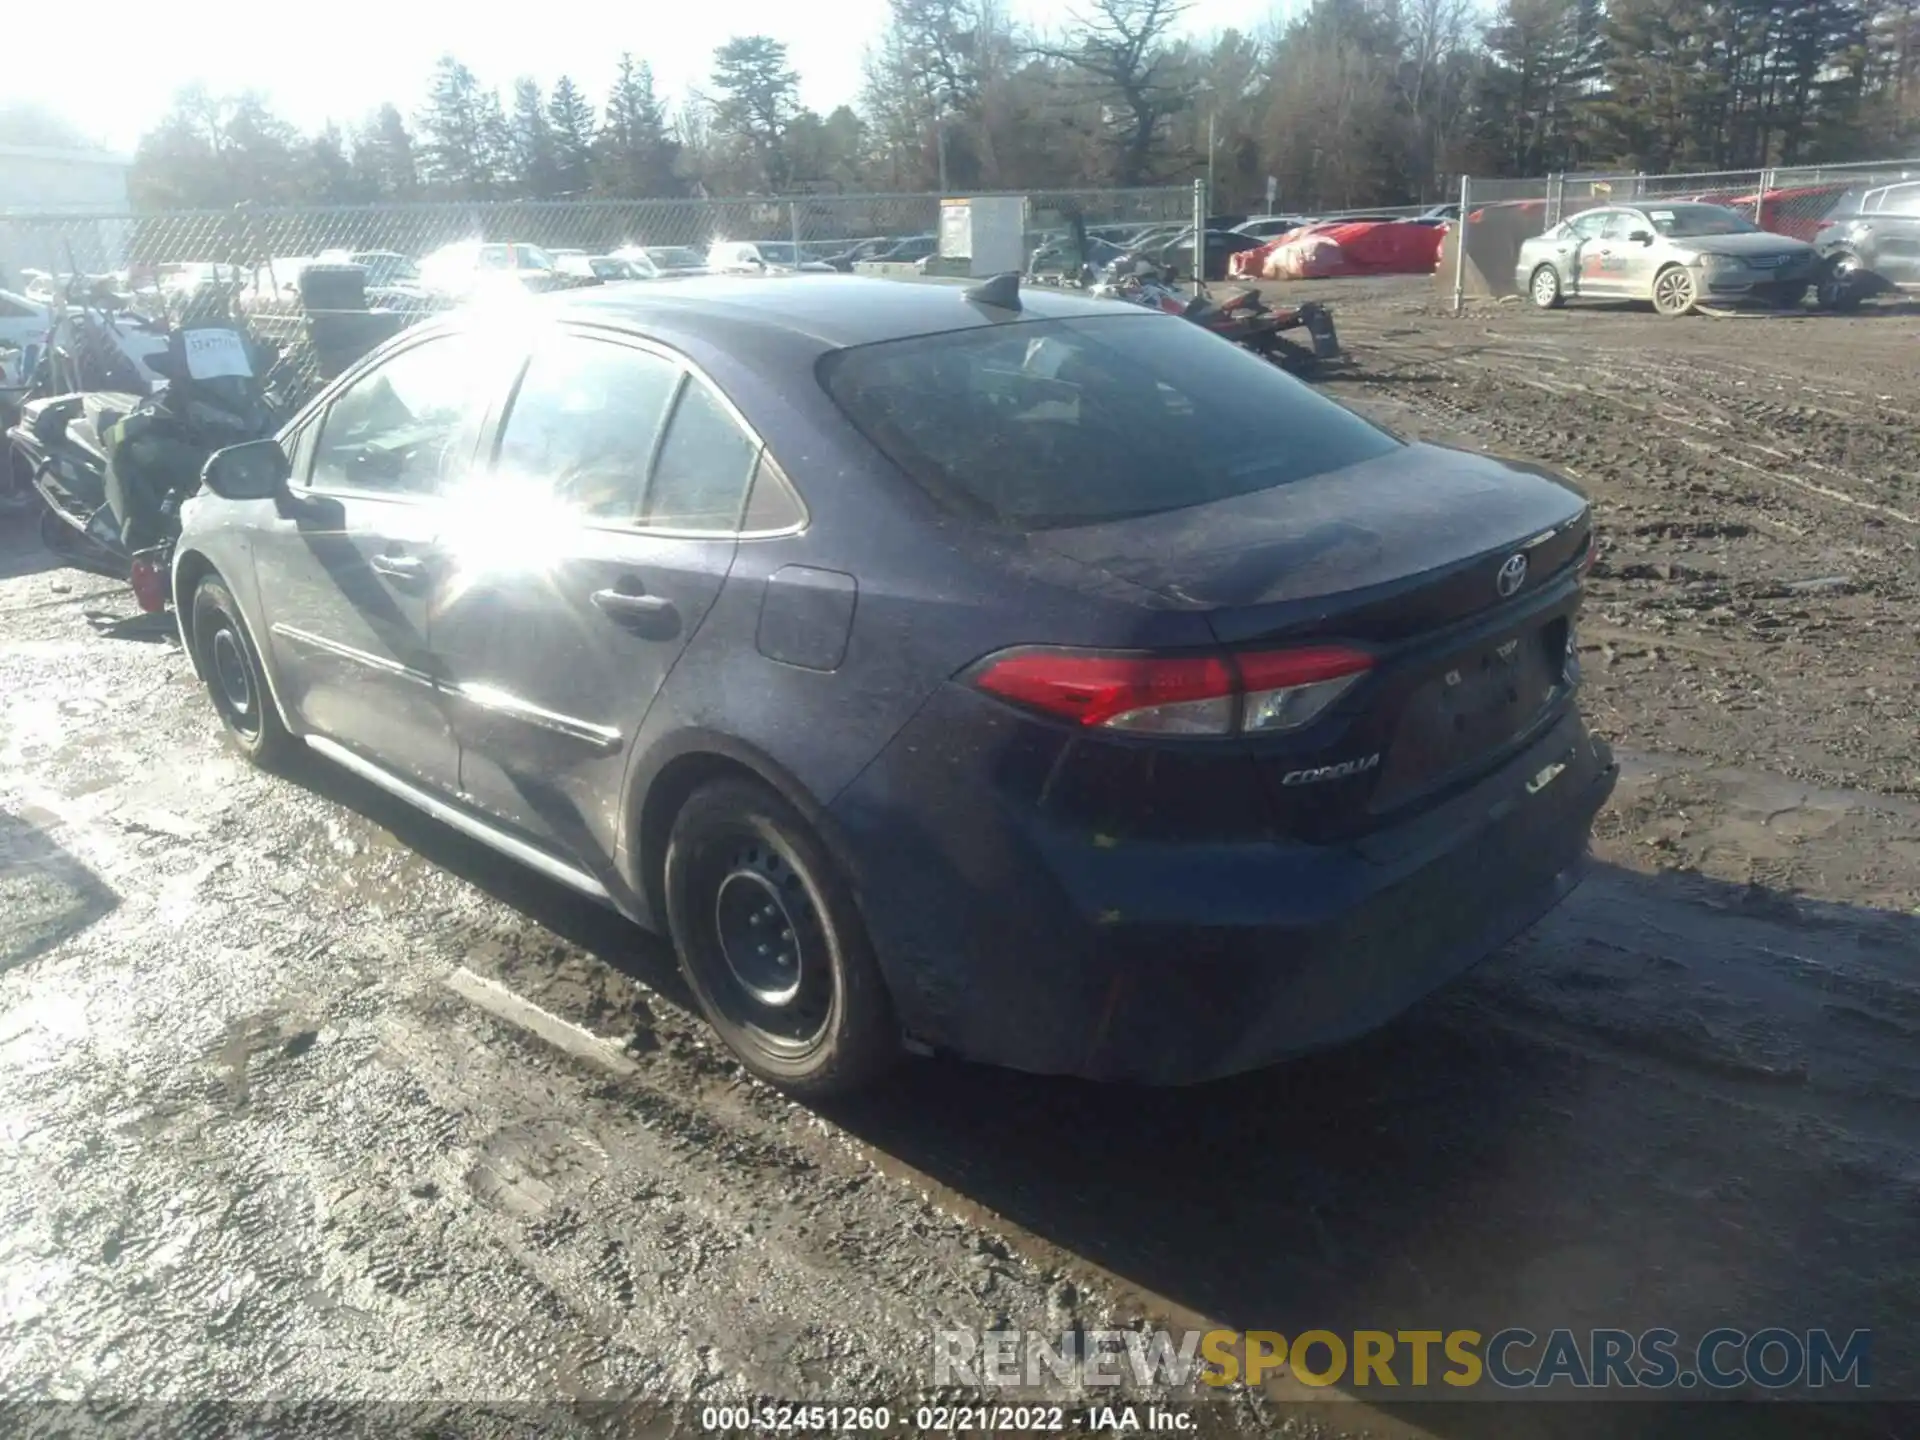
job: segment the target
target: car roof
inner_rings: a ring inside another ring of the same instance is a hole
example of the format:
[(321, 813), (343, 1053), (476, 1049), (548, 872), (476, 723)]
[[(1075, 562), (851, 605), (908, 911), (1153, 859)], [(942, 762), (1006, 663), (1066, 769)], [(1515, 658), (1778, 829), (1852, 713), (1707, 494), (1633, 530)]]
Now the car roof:
[(702, 318), (724, 323), (744, 336), (757, 328), (770, 339), (808, 339), (829, 350), (1021, 320), (1138, 312), (1138, 307), (1068, 294), (1049, 287), (1022, 287), (1019, 313), (979, 306), (966, 298), (964, 284), (811, 273), (804, 276), (723, 276), (674, 279), (639, 291), (588, 289), (556, 293), (551, 302), (568, 317), (591, 322), (673, 330), (697, 329)]

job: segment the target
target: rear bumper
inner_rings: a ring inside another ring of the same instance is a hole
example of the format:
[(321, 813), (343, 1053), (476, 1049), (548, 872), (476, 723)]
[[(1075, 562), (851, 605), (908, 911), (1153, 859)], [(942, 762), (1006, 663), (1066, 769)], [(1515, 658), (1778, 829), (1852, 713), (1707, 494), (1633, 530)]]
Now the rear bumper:
[(1592, 821), (1616, 781), (1612, 754), (1572, 713), (1494, 774), (1419, 818), (1349, 845), (1125, 843), (1038, 826), (994, 805), (990, 774), (959, 780), (950, 762), (942, 785), (917, 746), (910, 761), (890, 751), (834, 806), (852, 849), (864, 914), (906, 1028), (936, 1048), (1021, 1070), (1170, 1085), (1210, 1080), (1339, 1043), (1382, 1025), (1535, 922), (1579, 882)]

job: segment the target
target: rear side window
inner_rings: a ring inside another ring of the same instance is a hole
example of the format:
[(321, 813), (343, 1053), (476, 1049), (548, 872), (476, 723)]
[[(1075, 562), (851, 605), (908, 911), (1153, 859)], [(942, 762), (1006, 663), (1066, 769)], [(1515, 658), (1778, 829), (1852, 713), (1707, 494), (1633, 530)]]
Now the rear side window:
[(993, 524), (1026, 530), (1089, 524), (1200, 505), (1337, 470), (1392, 452), (1401, 442), (1266, 362), (1182, 319), (1142, 313), (999, 325), (842, 350), (823, 361), (822, 378), (832, 397), (864, 435), (947, 507)]
[(657, 457), (642, 521), (652, 528), (730, 532), (738, 530), (759, 447), (703, 383), (690, 378), (675, 409)]
[(681, 373), (677, 365), (652, 353), (613, 342), (562, 335), (543, 342), (532, 357), (507, 415), (496, 455), (496, 470), (507, 475), (545, 483), (556, 497), (577, 513), (596, 519), (631, 521), (637, 516), (649, 461)]
[(1880, 213), (1904, 217), (1920, 217), (1920, 182), (1890, 186), (1884, 192), (1879, 209)]

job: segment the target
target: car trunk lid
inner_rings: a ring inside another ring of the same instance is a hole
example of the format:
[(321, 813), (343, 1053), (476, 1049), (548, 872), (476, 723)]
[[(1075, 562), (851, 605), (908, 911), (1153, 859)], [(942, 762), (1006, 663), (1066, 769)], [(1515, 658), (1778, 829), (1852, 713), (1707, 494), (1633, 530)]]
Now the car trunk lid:
[(1035, 542), (1201, 612), (1221, 644), (1239, 651), (1336, 642), (1362, 646), (1375, 655), (1375, 669), (1323, 715), (1296, 731), (1247, 736), (1282, 834), (1327, 841), (1355, 835), (1468, 782), (1549, 722), (1571, 690), (1570, 627), (1579, 596), (1577, 572), (1590, 540), (1589, 510), (1578, 494), (1546, 472), (1436, 447), (1415, 445), (1357, 466), (1192, 509), (1039, 534)]

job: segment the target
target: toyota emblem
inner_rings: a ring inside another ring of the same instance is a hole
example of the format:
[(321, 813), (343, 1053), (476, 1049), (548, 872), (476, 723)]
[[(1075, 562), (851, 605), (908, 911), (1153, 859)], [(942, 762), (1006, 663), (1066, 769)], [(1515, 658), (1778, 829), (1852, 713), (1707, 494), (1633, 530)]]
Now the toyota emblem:
[(1508, 558), (1499, 569), (1496, 579), (1497, 594), (1504, 599), (1517, 593), (1524, 583), (1528, 569), (1528, 558), (1522, 553), (1516, 553)]

